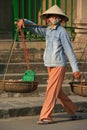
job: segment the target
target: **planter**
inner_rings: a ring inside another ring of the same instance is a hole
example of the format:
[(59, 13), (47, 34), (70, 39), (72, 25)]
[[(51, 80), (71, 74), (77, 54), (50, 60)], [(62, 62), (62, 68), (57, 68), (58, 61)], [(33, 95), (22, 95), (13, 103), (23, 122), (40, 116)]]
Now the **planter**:
[(37, 81), (29, 82), (25, 81), (21, 81), (11, 80), (12, 81), (8, 80), (4, 80), (6, 81), (0, 80), (0, 90), (8, 92), (12, 92), (25, 93), (31, 92), (36, 90), (37, 89), (38, 83)]

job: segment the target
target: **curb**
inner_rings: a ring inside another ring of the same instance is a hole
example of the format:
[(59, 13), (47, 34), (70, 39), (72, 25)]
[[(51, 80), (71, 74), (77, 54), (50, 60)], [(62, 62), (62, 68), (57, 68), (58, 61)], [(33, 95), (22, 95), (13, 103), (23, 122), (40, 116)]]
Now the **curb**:
[[(25, 107), (21, 108), (23, 107), (17, 108), (5, 109), (1, 109), (0, 112), (0, 119), (13, 117), (26, 116), (32, 116), (39, 115), (41, 110), (41, 107), (43, 106), (36, 106), (32, 107)], [(79, 111), (77, 112), (87, 112), (87, 102), (79, 102), (75, 103), (79, 106)], [(60, 104), (56, 104), (55, 108), (54, 109), (54, 113), (63, 112), (64, 112), (64, 110), (61, 106)]]

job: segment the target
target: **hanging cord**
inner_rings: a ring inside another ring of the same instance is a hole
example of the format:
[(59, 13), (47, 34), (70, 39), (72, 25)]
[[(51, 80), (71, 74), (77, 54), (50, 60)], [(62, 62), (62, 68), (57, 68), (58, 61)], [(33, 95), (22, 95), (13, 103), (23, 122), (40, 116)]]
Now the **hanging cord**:
[(22, 29), (18, 30), (20, 31), (21, 38), (23, 46), (25, 56), (27, 67), (28, 71), (30, 68), (29, 61), (29, 57), (28, 50), (26, 45), (24, 33), (23, 33)]
[(17, 35), (18, 35), (18, 31), (16, 29), (16, 32), (13, 44), (12, 45), (10, 53), (6, 67), (3, 78), (4, 82), (5, 81), (6, 73), (7, 73), (9, 64), (13, 51), (16, 41)]
[(85, 75), (84, 72), (86, 68), (86, 66), (85, 66), (87, 62), (87, 57), (85, 51), (86, 53), (87, 44), (87, 42), (84, 48), (81, 56), (79, 60), (81, 60), (84, 54), (85, 58), (85, 62), (82, 67), (83, 72), (82, 70), (81, 82), (81, 84), (84, 77), (85, 79), (85, 83), (86, 81), (87, 80)]
[[(27, 69), (30, 69), (29, 63), (29, 59), (28, 50), (26, 46), (24, 35), (23, 31), (22, 30), (21, 28), (20, 30), (21, 38), (23, 45), (24, 52), (27, 66)], [(10, 62), (13, 51), (13, 50), (15, 46), (16, 41), (19, 30), (17, 28), (16, 32), (13, 44), (12, 45), (10, 53), (6, 67), (3, 78), (3, 81), (5, 81), (7, 71), (8, 71), (9, 62)]]
[[(27, 67), (27, 69), (30, 69), (29, 60), (29, 56), (28, 51), (25, 40), (25, 36), (23, 30), (24, 27), (25, 29), (24, 24), (22, 29), (21, 27), (19, 30), (17, 27), (17, 31), (20, 32), (21, 39), (23, 46), (25, 56)], [(15, 21), (16, 26), (17, 25), (17, 21)]]
[(81, 56), (79, 60), (81, 60), (81, 59), (83, 56), (85, 52), (87, 46), (87, 42), (85, 46), (83, 49), (82, 55)]
[[(80, 86), (81, 94), (84, 95), (84, 86), (86, 86), (87, 85), (87, 81), (86, 76), (82, 70), (81, 82)], [(87, 60), (85, 52), (84, 51), (85, 59), (85, 64), (83, 64), (82, 69), (84, 69), (84, 72), (86, 68), (85, 65), (87, 63), (86, 60)]]

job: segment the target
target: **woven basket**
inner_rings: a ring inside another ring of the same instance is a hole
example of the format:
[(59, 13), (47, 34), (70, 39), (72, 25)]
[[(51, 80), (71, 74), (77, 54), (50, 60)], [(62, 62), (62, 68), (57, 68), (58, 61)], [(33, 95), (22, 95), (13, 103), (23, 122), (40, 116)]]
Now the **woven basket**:
[(8, 92), (13, 92), (26, 93), (31, 92), (37, 89), (38, 84), (39, 83), (35, 81), (31, 82), (21, 81), (17, 81), (11, 80), (13, 81), (8, 80), (2, 81), (4, 80), (0, 80), (0, 90)]
[(76, 94), (76, 95), (85, 96), (86, 98), (87, 94), (87, 82), (70, 82), (72, 92)]

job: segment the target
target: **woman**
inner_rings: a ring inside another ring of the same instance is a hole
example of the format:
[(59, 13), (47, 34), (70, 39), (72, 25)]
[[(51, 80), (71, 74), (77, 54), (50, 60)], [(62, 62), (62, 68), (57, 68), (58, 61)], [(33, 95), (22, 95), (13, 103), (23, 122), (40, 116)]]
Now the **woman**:
[(65, 74), (66, 68), (66, 56), (67, 56), (69, 61), (72, 68), (73, 73), (75, 78), (78, 79), (80, 78), (80, 73), (78, 67), (77, 61), (71, 45), (70, 40), (68, 34), (65, 29), (61, 26), (61, 22), (67, 22), (69, 19), (57, 5), (54, 5), (42, 14), (41, 17), (43, 19), (48, 23), (48, 27), (34, 26), (28, 26), (32, 24), (34, 25), (35, 23), (29, 20), (25, 19), (20, 19), (17, 24), (19, 29), (24, 26), (28, 28), (33, 32), (35, 32), (39, 34), (44, 37), (45, 37), (46, 43), (46, 47), (44, 53), (44, 64), (47, 68), (49, 77), (48, 82), (46, 93), (46, 97), (40, 114), (40, 118), (38, 122), (40, 124), (46, 124), (51, 123), (53, 122), (52, 115), (53, 110), (57, 100), (57, 98), (64, 109), (65, 109), (67, 113), (71, 115), (72, 119), (76, 119), (78, 118), (75, 114), (78, 109), (78, 105), (77, 107), (63, 92), (61, 87), (62, 85)]

